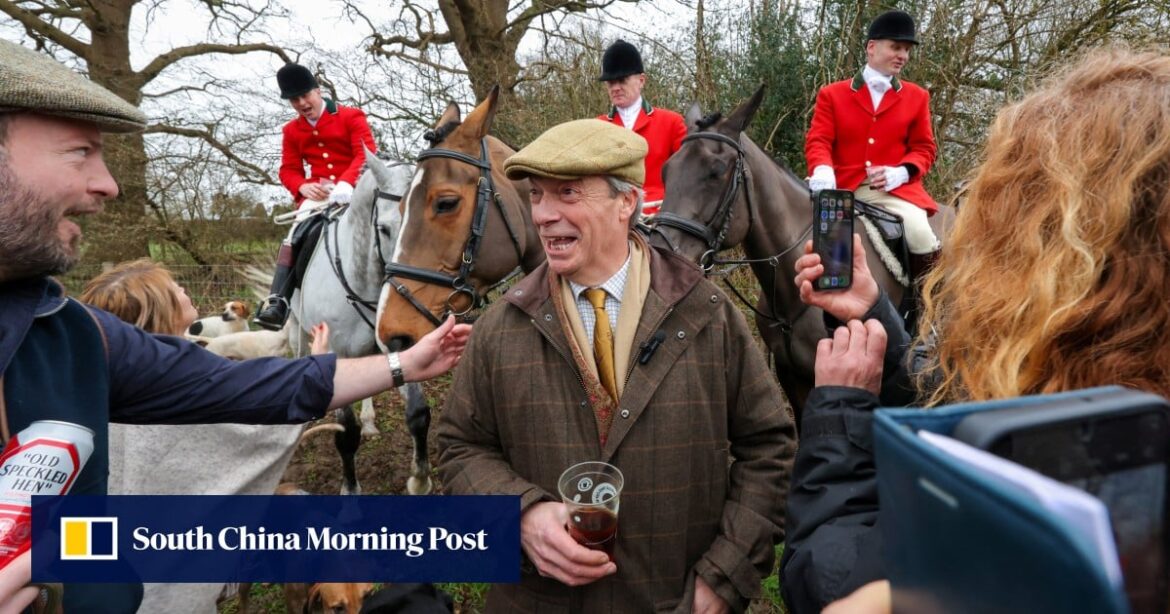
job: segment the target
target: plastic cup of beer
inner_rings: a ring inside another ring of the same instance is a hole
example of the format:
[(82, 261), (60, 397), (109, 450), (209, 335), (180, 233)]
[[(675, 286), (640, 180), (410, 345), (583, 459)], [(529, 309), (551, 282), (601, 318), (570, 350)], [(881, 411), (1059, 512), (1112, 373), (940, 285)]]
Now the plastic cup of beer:
[(558, 490), (569, 511), (568, 531), (577, 542), (591, 549), (603, 551), (613, 560), (617, 533), (620, 496), (624, 483), (624, 476), (618, 468), (605, 462), (590, 461), (571, 466), (562, 473), (558, 483)]

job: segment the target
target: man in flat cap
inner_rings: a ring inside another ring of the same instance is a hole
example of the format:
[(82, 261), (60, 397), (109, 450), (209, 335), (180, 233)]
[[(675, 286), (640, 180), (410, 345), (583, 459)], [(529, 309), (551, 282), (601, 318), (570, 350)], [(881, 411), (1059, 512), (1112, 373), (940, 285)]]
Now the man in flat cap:
[(644, 201), (642, 212), (646, 215), (656, 214), (664, 197), (664, 185), (662, 179), (662, 168), (668, 158), (680, 148), (687, 131), (683, 117), (677, 113), (666, 109), (653, 107), (642, 98), (642, 91), (647, 81), (640, 52), (633, 44), (619, 39), (607, 48), (602, 57), (602, 73), (599, 78), (605, 85), (612, 106), (608, 114), (602, 115), (598, 118), (629, 129), (645, 139), (648, 145), (648, 152), (645, 159)]
[[(439, 425), (440, 472), (449, 493), (518, 495), (522, 509), (521, 538), (526, 561), (519, 584), (494, 586), (487, 596), (488, 612), (550, 612), (743, 611), (772, 569), (774, 544), (784, 536), (782, 522), (795, 439), (786, 404), (739, 309), (689, 261), (651, 247), (629, 226), (640, 203), (647, 143), (638, 134), (598, 119), (585, 119), (554, 126), (504, 163), (508, 178), (531, 180), (531, 210), (548, 260), (488, 309), (477, 322), (463, 368), (457, 372)], [(566, 530), (567, 510), (558, 493), (558, 478), (566, 468), (584, 461), (607, 461), (625, 473), (613, 558), (578, 544)]]
[(906, 240), (911, 256), (911, 277), (919, 280), (935, 261), (941, 244), (928, 223), (928, 217), (939, 208), (924, 188), (923, 180), (937, 156), (927, 90), (897, 77), (909, 61), (912, 47), (918, 44), (913, 17), (903, 11), (891, 10), (876, 17), (868, 29), (866, 48), (867, 63), (852, 79), (836, 82), (822, 88), (818, 94), (805, 146), (810, 188), (814, 190), (839, 188), (854, 191), (857, 199), (880, 206), (900, 216), (904, 223)]
[(327, 204), (349, 202), (365, 161), (364, 149), (376, 152), (376, 146), (364, 112), (323, 97), (318, 82), (309, 69), (299, 64), (289, 63), (279, 69), (276, 76), (281, 95), (298, 115), (283, 127), (282, 161), (279, 173), (280, 179), (294, 199), (296, 206), (305, 213), (291, 229), (277, 256), (277, 267), (267, 302), (254, 319), (258, 326), (271, 330), (281, 330), (289, 316), (289, 301), (299, 282), (296, 276), (298, 258), (307, 258), (313, 252), (323, 221), (322, 216), (308, 216), (309, 211), (321, 211)]
[[(450, 322), (400, 356), (400, 370), (392, 371), (382, 355), (342, 361), (329, 354), (294, 360), (275, 358), (234, 363), (179, 337), (150, 335), (111, 314), (67, 298), (61, 286), (49, 276), (69, 270), (78, 261), (81, 230), (74, 219), (101, 211), (104, 200), (116, 197), (119, 188), (102, 160), (103, 132), (130, 132), (143, 129), (147, 120), (139, 110), (48, 57), (0, 39), (0, 387), (0, 434), (5, 442), (35, 421), (54, 420), (80, 425), (93, 433), (93, 454), (72, 483), (70, 494), (99, 495), (107, 493), (108, 422), (171, 424), (230, 422), (258, 424), (298, 423), (323, 416), (327, 408), (343, 406), (409, 380), (431, 378), (456, 364), (469, 331)], [(141, 584), (69, 585), (64, 588), (64, 612), (134, 613), (142, 596)], [(18, 611), (38, 594), (35, 588), (17, 589), (27, 583), (30, 569), (27, 553), (0, 571), (0, 611)]]

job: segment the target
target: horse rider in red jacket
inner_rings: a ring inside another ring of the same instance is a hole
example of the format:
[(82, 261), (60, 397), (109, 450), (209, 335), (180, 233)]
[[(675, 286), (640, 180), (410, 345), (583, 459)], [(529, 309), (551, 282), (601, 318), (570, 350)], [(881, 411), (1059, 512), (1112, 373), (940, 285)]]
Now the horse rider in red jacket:
[(903, 218), (907, 245), (911, 252), (911, 277), (918, 280), (935, 260), (941, 244), (928, 224), (928, 217), (937, 211), (937, 205), (923, 187), (923, 179), (936, 158), (936, 145), (933, 135), (928, 92), (915, 84), (899, 79), (898, 75), (908, 62), (912, 46), (917, 45), (914, 19), (904, 11), (892, 10), (879, 15), (869, 26), (866, 47), (867, 65), (852, 78), (827, 85), (819, 91), (805, 147), (807, 163), (811, 173), (808, 183), (811, 190), (840, 188), (854, 191), (856, 198), (885, 208)]
[(682, 116), (672, 111), (653, 107), (642, 98), (642, 90), (646, 82), (642, 59), (638, 50), (634, 45), (619, 39), (605, 50), (602, 61), (602, 74), (598, 80), (605, 82), (612, 106), (610, 112), (597, 118), (631, 129), (646, 140), (649, 146), (649, 152), (645, 159), (645, 173), (643, 215), (655, 215), (664, 197), (664, 187), (661, 174), (662, 168), (667, 159), (681, 147), (681, 143), (687, 132)]
[[(310, 71), (302, 65), (290, 63), (278, 70), (277, 79), (281, 95), (299, 115), (283, 127), (282, 160), (279, 175), (282, 183), (292, 195), (299, 211), (308, 214), (332, 204), (348, 204), (365, 160), (364, 149), (377, 150), (365, 113), (355, 108), (342, 106), (322, 96), (318, 82)], [(266, 304), (255, 319), (257, 325), (270, 330), (280, 330), (288, 318), (290, 297), (298, 284), (297, 269), (303, 270), (315, 246), (323, 222), (322, 215), (299, 215), (278, 253), (277, 268)]]

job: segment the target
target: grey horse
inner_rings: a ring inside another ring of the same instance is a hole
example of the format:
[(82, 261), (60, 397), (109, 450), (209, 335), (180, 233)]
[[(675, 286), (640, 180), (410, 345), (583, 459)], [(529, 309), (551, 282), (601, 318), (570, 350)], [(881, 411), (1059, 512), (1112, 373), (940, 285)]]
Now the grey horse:
[[(309, 327), (325, 321), (330, 327), (330, 347), (341, 357), (358, 357), (384, 351), (375, 341), (373, 325), (375, 304), (383, 281), (383, 270), (396, 242), (401, 222), (400, 199), (409, 187), (414, 171), (413, 164), (398, 162), (387, 164), (368, 150), (366, 168), (357, 182), (350, 205), (324, 228), (305, 272), (300, 289), (293, 296), (291, 304), (294, 323), (288, 327), (290, 346), (297, 355), (307, 355), (309, 346)], [(409, 494), (428, 494), (432, 489), (426, 445), (431, 413), (418, 383), (406, 385), (401, 391), (406, 398), (406, 421), (414, 443), (414, 464), (406, 487)], [(342, 494), (360, 493), (353, 458), (362, 436), (376, 433), (372, 400), (364, 399), (362, 403), (360, 428), (352, 408), (339, 409), (338, 418), (345, 430), (336, 434), (335, 442), (343, 460)]]

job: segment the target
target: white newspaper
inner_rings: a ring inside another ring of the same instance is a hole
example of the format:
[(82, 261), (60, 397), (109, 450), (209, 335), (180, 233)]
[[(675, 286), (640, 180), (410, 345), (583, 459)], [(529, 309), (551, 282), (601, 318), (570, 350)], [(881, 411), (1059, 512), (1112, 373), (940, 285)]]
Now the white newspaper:
[(1123, 582), (1117, 549), (1114, 540), (1107, 508), (1099, 499), (1084, 491), (1055, 480), (1023, 466), (949, 437), (926, 431), (919, 431), (919, 435), (924, 441), (973, 468), (1015, 486), (1019, 491), (1033, 498), (1043, 507), (1065, 521), (1067, 525), (1082, 534), (1087, 536), (1109, 580), (1115, 587), (1120, 588)]

